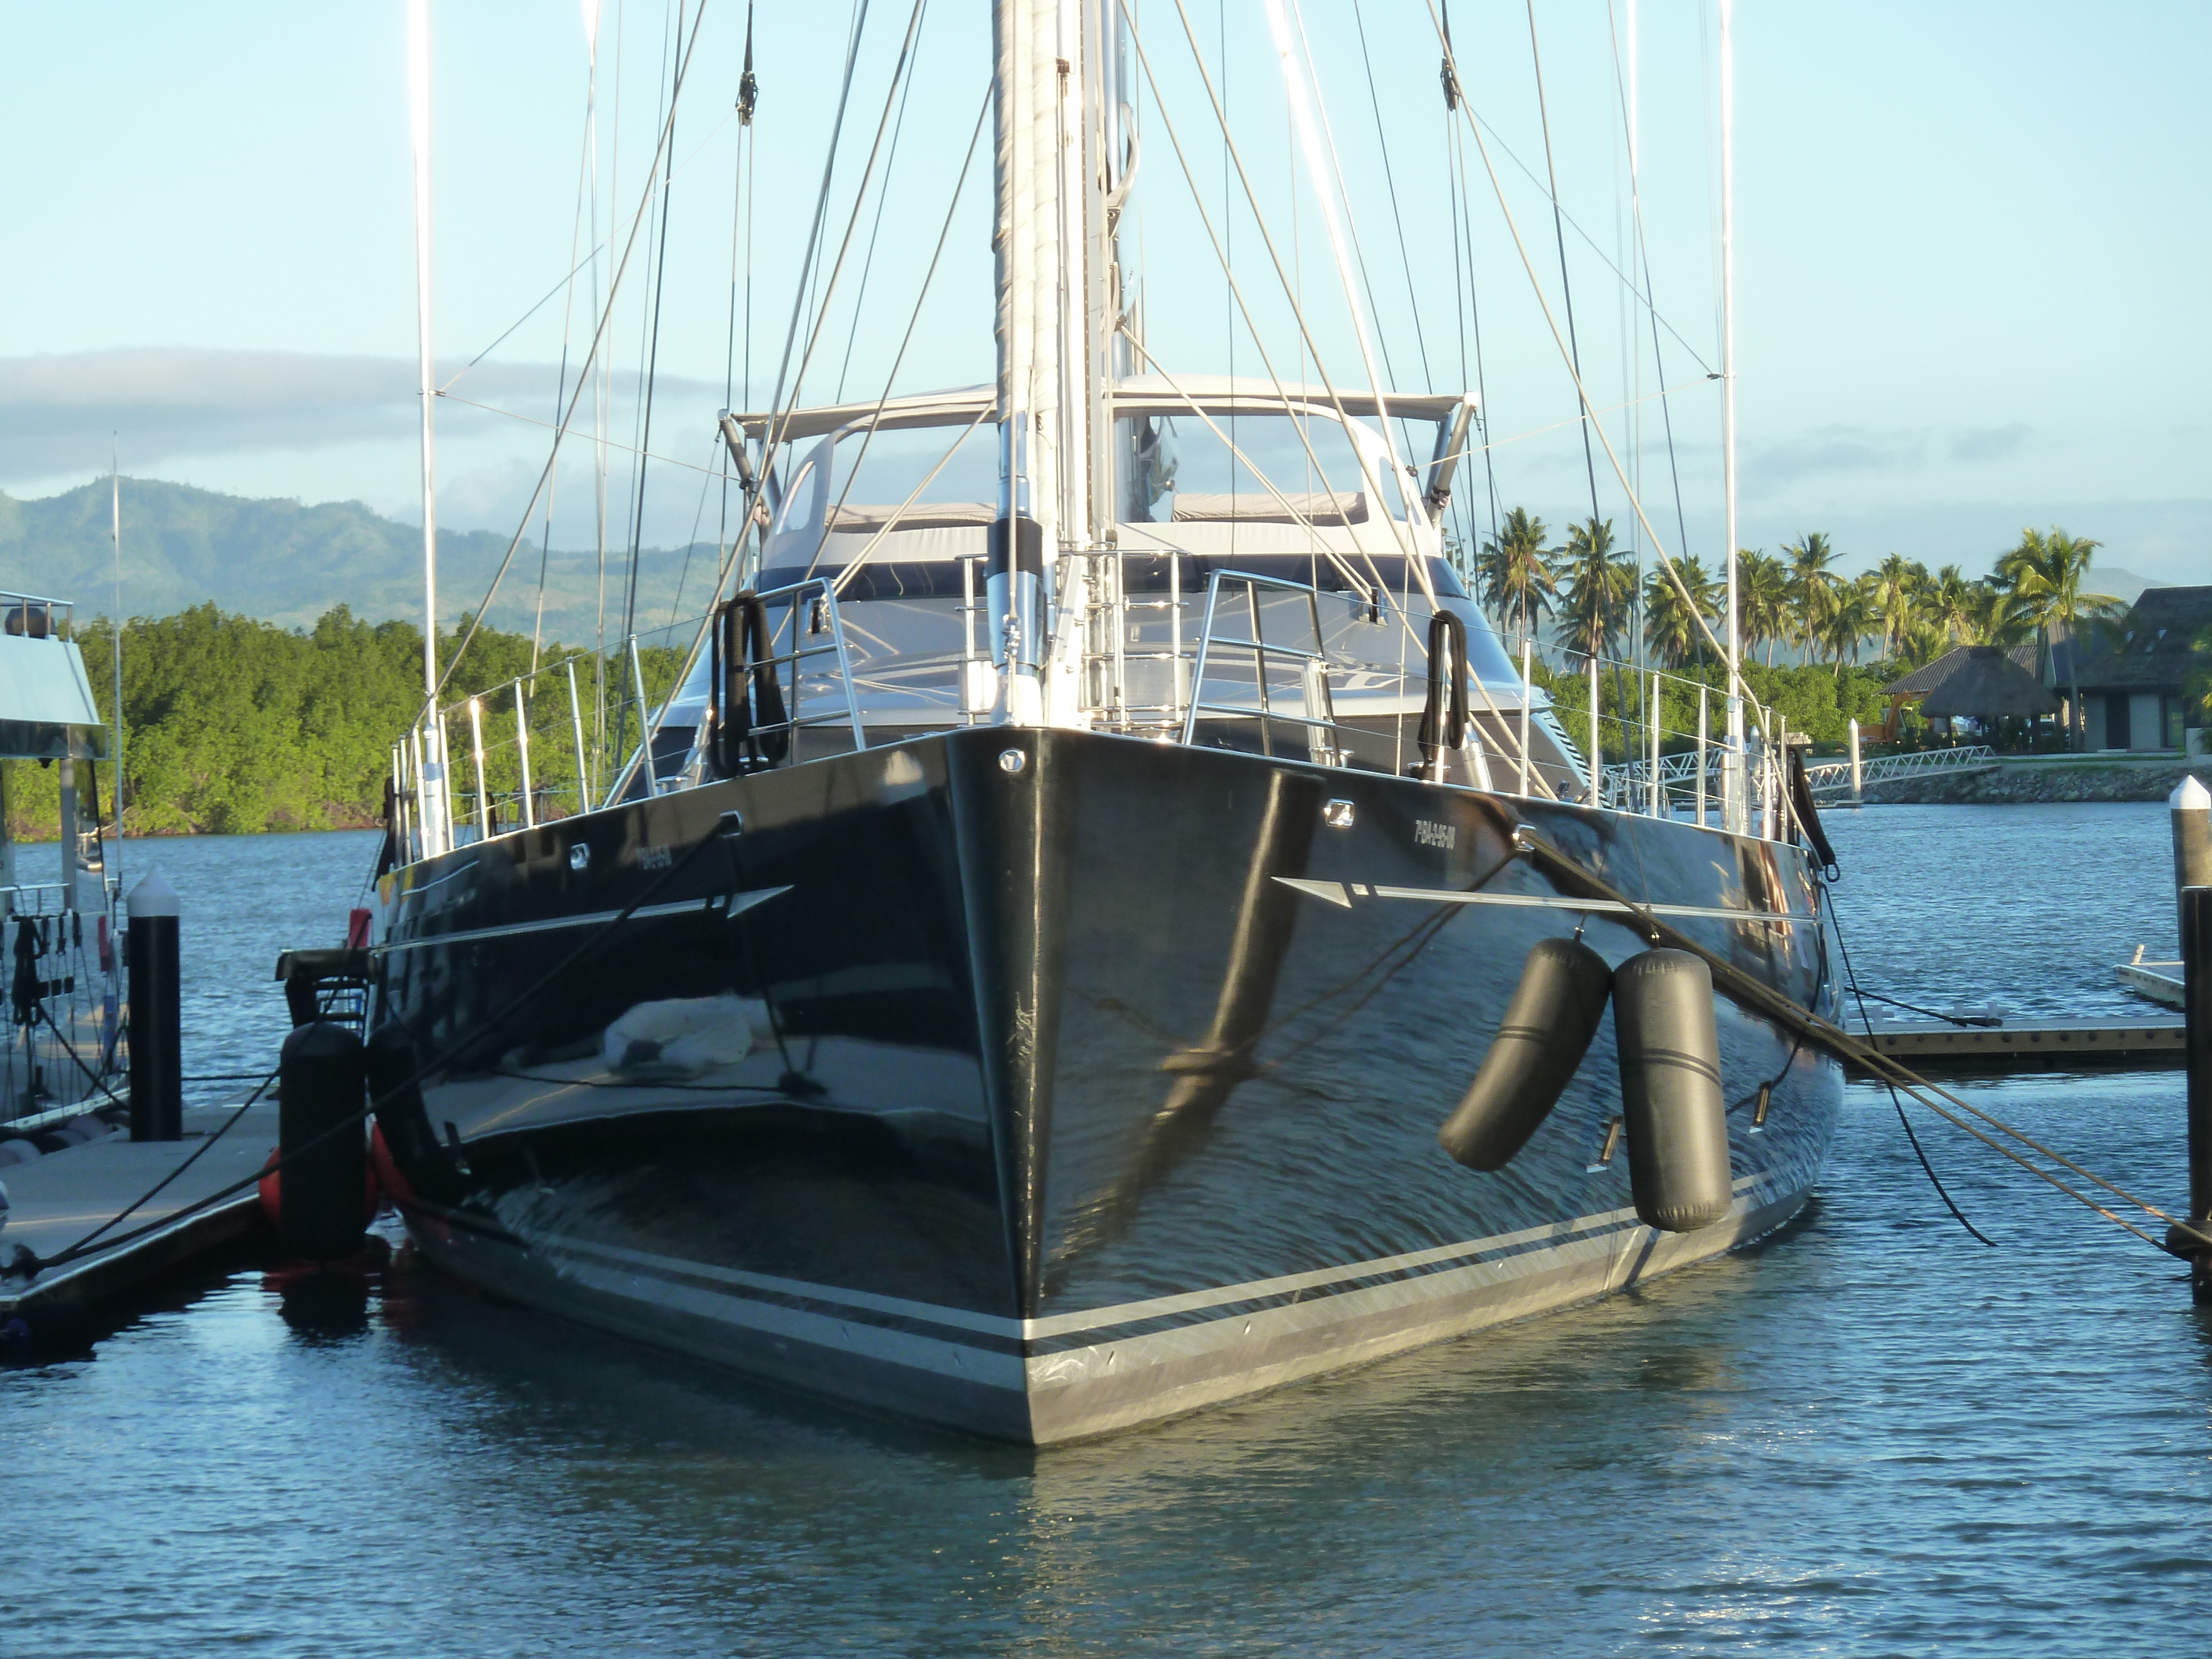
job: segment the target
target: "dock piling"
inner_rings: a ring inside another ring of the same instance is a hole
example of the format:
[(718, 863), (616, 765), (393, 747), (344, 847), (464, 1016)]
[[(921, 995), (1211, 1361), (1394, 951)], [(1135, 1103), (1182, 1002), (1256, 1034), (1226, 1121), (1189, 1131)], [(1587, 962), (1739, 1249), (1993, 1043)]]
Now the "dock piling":
[(130, 1036), (131, 1137), (133, 1141), (178, 1140), (182, 1138), (182, 1097), (179, 926), (180, 903), (178, 894), (155, 869), (149, 872), (128, 895), (125, 946)]
[[(2180, 899), (2185, 994), (2187, 1134), (2190, 1180), (2190, 1220), (2201, 1231), (2211, 1231), (2212, 1211), (2212, 884), (2194, 884), (2183, 888)], [(2196, 1302), (2212, 1302), (2212, 1250), (2200, 1250), (2192, 1255), (2192, 1290)]]
[(2177, 892), (2193, 886), (2212, 886), (2212, 793), (2193, 775), (2185, 775), (2168, 797)]
[(62, 890), (62, 908), (66, 911), (77, 911), (80, 908), (78, 883), (79, 862), (78, 804), (74, 753), (63, 755), (58, 762), (60, 884)]

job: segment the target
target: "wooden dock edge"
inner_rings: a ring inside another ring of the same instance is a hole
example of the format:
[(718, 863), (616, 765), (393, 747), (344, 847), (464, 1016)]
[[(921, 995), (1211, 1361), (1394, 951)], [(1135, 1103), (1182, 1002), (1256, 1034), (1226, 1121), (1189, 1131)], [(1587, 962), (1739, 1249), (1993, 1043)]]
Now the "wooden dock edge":
[[(1869, 1042), (1875, 1048), (1917, 1071), (2008, 1073), (2096, 1069), (2180, 1069), (2185, 1062), (2185, 1030), (2181, 1019), (2051, 1022), (2034, 1026), (1969, 1028), (1934, 1025), (1875, 1024)], [(1857, 1067), (1851, 1067), (1853, 1076), (1871, 1075)]]
[[(102, 1249), (58, 1269), (44, 1270), (26, 1283), (19, 1279), (0, 1276), (0, 1319), (20, 1316), (88, 1315), (99, 1303), (185, 1267), (197, 1259), (251, 1232), (262, 1224), (257, 1193), (252, 1188), (118, 1248)], [(0, 1249), (5, 1249), (5, 1233), (0, 1231)]]

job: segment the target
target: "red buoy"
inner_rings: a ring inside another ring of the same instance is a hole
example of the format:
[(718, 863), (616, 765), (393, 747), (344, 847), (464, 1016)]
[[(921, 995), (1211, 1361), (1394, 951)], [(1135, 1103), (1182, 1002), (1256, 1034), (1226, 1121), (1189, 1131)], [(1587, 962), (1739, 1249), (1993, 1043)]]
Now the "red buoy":
[[(276, 1166), (281, 1158), (281, 1150), (271, 1148), (256, 1187), (259, 1207), (270, 1229), (281, 1231), (282, 1200), (282, 1172)], [(363, 1227), (372, 1223), (380, 1206), (380, 1169), (390, 1167), (380, 1138), (372, 1140), (372, 1160), (366, 1174), (363, 1206)]]

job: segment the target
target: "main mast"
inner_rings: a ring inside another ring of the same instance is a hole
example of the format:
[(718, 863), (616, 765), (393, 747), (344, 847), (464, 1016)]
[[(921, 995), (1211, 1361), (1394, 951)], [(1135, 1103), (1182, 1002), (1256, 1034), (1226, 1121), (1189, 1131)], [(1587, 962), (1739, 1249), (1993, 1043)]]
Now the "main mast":
[[(1077, 633), (1066, 629), (1055, 651), (1055, 623), (1083, 608), (1082, 568), (1061, 558), (1094, 550), (1113, 520), (1105, 404), (1110, 388), (1114, 306), (1110, 220), (1118, 98), (1109, 69), (1115, 32), (1104, 0), (997, 0), (994, 11), (996, 330), (1000, 454), (999, 499), (988, 568), (988, 625), (993, 659), (1001, 672), (998, 717), (1016, 725), (1073, 719), (1081, 676)], [(1077, 592), (1057, 592), (1060, 571), (1069, 572)]]
[(987, 619), (993, 659), (1003, 675), (998, 714), (1011, 725), (1037, 724), (1043, 714), (1040, 669), (1047, 655), (1047, 545), (1054, 538), (1053, 441), (1059, 402), (1057, 380), (1058, 313), (1051, 300), (1058, 264), (1056, 149), (1050, 138), (1056, 110), (1058, 23), (1056, 0), (997, 0), (994, 14), (996, 327), (1000, 456), (998, 513), (990, 533)]

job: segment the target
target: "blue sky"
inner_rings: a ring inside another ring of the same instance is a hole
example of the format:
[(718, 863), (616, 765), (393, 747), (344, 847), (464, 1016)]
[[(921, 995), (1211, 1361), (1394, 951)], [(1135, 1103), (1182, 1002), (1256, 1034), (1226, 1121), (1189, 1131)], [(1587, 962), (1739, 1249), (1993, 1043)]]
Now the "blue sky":
[[(2027, 523), (2059, 522), (2106, 543), (2106, 562), (2168, 581), (2212, 578), (2200, 386), (2207, 363), (2205, 183), (2212, 120), (2195, 81), (2212, 54), (2212, 15), (2200, 5), (1740, 4), (1738, 257), (1743, 542), (1762, 547), (1825, 528), (1855, 564), (1893, 550), (1978, 570)], [(46, 495), (105, 469), (112, 428), (129, 474), (412, 512), (414, 295), (402, 3), (0, 9), (9, 238), (0, 363), (0, 489)], [(1584, 379), (1608, 407), (1676, 382), (1671, 465), (1656, 401), (1605, 417), (1667, 545), (1718, 553), (1717, 396), (1698, 376), (1717, 354), (1711, 8), (1644, 3), (1638, 69), (1642, 204), (1663, 353), (1607, 262), (1633, 266), (1615, 40), (1626, 0), (1544, 0), (1535, 12)], [(578, 240), (586, 65), (583, 8), (437, 0), (437, 348), (450, 377), (560, 283)], [(866, 198), (808, 390), (877, 392), (950, 206), (952, 231), (897, 381), (901, 390), (989, 376), (988, 133), (956, 208), (951, 190), (985, 90), (987, 32), (979, 8), (931, 0), (865, 291), (859, 282), (883, 181)], [(1453, 278), (1454, 185), (1426, 0), (1306, 1), (1305, 24), (1362, 243), (1376, 319), (1400, 385), (1457, 385), (1468, 285)], [(1556, 311), (1560, 280), (1524, 6), (1462, 0), (1450, 9), (1456, 49), (1504, 185), (1496, 193), (1470, 155), (1464, 201), (1499, 496), (1561, 526), (1591, 509), (1572, 393), (1505, 222), (1510, 213)], [(714, 0), (678, 115), (653, 450), (674, 460), (647, 486), (644, 539), (668, 544), (714, 521), (710, 425), (729, 361), (736, 81), (745, 12)], [(1168, 110), (1146, 112), (1139, 229), (1152, 349), (1194, 372), (1229, 367), (1231, 302), (1167, 131), (1175, 132), (1279, 367), (1299, 355), (1249, 204), (1223, 205), (1224, 149), (1172, 0), (1142, 0), (1140, 33)], [(834, 108), (847, 6), (760, 7), (751, 347), (761, 394), (772, 380)], [(1285, 104), (1257, 0), (1185, 0), (1210, 70), (1225, 70), (1232, 130), (1335, 380), (1363, 381), (1313, 197), (1286, 161)], [(602, 21), (599, 231), (628, 222), (643, 191), (670, 21), (659, 6), (627, 0)], [(511, 531), (545, 453), (539, 427), (442, 404), (441, 521)], [(458, 394), (541, 420), (550, 415), (562, 351), (580, 355), (591, 311), (582, 283), (572, 311), (560, 292), (453, 386)], [(908, 5), (872, 0), (830, 216), (840, 235)], [(646, 329), (643, 240), (613, 316), (617, 438), (630, 442)], [(556, 543), (590, 544), (592, 477), (585, 447), (562, 471)], [(1626, 501), (1598, 457), (1597, 510), (1627, 526)], [(617, 464), (609, 516), (623, 516), (629, 480)]]

